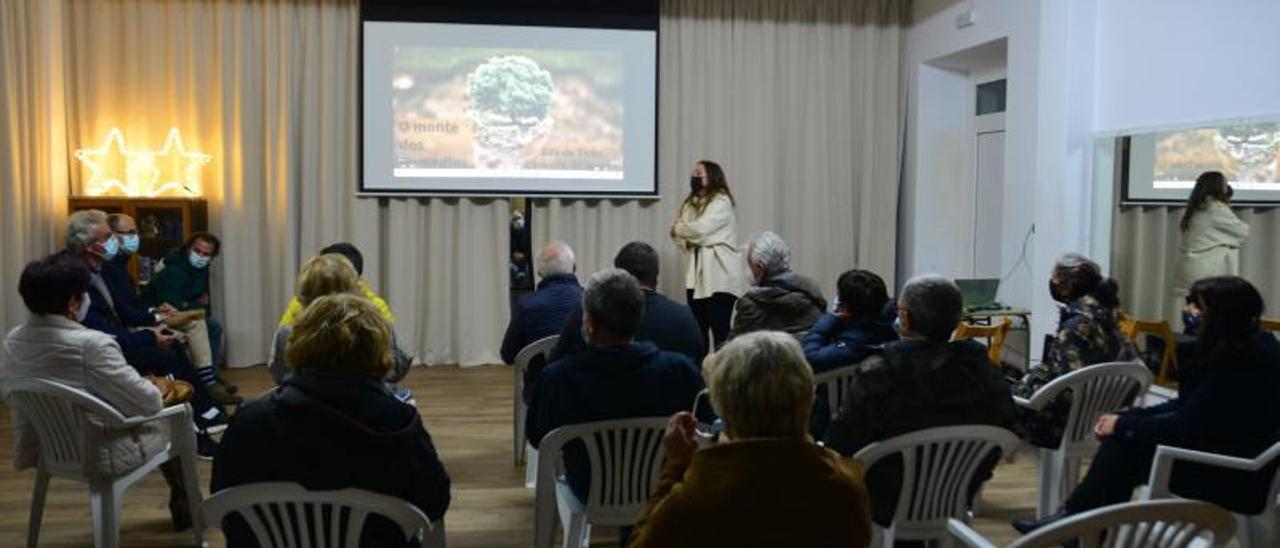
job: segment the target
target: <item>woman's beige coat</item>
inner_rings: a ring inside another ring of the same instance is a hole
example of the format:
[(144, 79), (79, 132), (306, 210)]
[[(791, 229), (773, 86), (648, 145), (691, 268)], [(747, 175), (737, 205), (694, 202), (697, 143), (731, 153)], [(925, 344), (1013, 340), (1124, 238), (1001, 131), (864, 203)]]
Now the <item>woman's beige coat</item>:
[(685, 288), (694, 290), (694, 299), (707, 298), (718, 292), (741, 296), (749, 287), (745, 258), (737, 243), (736, 216), (732, 202), (728, 196), (721, 194), (712, 198), (700, 216), (692, 205), (683, 205), (673, 228), (673, 239), (681, 253), (685, 271)]

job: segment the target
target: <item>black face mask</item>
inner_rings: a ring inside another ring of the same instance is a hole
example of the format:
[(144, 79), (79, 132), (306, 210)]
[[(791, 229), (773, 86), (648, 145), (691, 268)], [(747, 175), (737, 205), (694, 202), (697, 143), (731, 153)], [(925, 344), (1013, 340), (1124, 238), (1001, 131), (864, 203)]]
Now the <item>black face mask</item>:
[(1065, 304), (1069, 301), (1069, 296), (1064, 288), (1050, 280), (1049, 285), (1049, 292), (1054, 300)]
[(702, 187), (702, 178), (695, 176), (691, 176), (690, 181), (690, 187), (692, 192), (698, 192)]

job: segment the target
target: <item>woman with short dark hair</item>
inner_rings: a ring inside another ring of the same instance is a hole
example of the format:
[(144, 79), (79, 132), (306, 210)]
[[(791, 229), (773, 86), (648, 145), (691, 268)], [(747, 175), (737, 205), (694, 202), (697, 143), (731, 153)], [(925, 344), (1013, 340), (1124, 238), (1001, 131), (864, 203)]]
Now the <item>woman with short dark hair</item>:
[[(1195, 367), (1181, 374), (1178, 398), (1153, 407), (1128, 410), (1099, 417), (1093, 431), (1102, 442), (1084, 479), (1068, 498), (1061, 513), (1037, 521), (1015, 522), (1014, 527), (1025, 533), (1069, 515), (1129, 500), (1133, 490), (1148, 478), (1156, 445), (1167, 445), (1243, 458), (1253, 458), (1276, 442), (1280, 426), (1280, 408), (1275, 395), (1280, 392), (1280, 343), (1270, 334), (1261, 330), (1259, 323), (1264, 308), (1261, 294), (1248, 281), (1234, 276), (1203, 279), (1194, 284), (1190, 292), (1204, 315), (1202, 334), (1197, 341)], [(1262, 479), (1274, 473), (1274, 464), (1258, 474), (1187, 465), (1175, 468), (1171, 481), (1171, 491), (1179, 496), (1212, 502), (1234, 512), (1256, 514), (1273, 501), (1265, 500), (1270, 482)]]

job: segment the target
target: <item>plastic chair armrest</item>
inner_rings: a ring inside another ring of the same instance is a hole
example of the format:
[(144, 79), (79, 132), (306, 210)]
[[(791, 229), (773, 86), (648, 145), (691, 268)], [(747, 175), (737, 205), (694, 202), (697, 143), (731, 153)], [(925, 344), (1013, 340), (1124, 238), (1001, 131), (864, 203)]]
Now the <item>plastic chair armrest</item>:
[(125, 419), (118, 424), (119, 427), (129, 428), (179, 415), (187, 414), (188, 406), (186, 403), (167, 407), (155, 414), (147, 416), (135, 417), (130, 417)]
[(1148, 499), (1168, 498), (1169, 494), (1169, 481), (1174, 463), (1179, 460), (1193, 462), (1237, 470), (1255, 472), (1261, 469), (1265, 461), (1261, 459), (1247, 459), (1176, 447), (1161, 445), (1157, 449), (1148, 481), (1147, 494)]
[(952, 517), (948, 522), (947, 529), (952, 536), (960, 545), (975, 548), (996, 548), (996, 545), (991, 542), (969, 526), (960, 520)]

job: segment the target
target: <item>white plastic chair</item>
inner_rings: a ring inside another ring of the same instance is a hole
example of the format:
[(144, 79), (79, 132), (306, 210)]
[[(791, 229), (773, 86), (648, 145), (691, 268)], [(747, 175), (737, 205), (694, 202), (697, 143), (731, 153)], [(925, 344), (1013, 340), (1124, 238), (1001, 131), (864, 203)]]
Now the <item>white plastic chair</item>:
[[(646, 417), (579, 424), (560, 427), (547, 434), (541, 441), (539, 449), (542, 454), (538, 469), (535, 512), (535, 548), (550, 548), (554, 537), (555, 513), (559, 515), (564, 534), (564, 548), (576, 548), (587, 545), (592, 525), (624, 527), (632, 525), (641, 518), (647, 506), (647, 500), (656, 488), (662, 462), (662, 441), (668, 417)], [(586, 448), (591, 470), (589, 493), (585, 501), (579, 500), (562, 480), (564, 446), (575, 441), (581, 441)]]
[[(180, 458), (186, 494), (191, 509), (199, 508), (201, 497), (195, 461), (195, 438), (190, 408), (186, 404), (169, 407), (154, 415), (127, 418), (109, 404), (88, 392), (48, 379), (14, 377), (0, 380), (0, 393), (9, 404), (32, 424), (40, 441), (39, 461), (31, 506), (27, 544), (29, 548), (37, 546), (49, 480), (54, 477), (89, 483), (94, 543), (97, 548), (113, 548), (119, 545), (119, 526), (124, 491), (145, 475), (171, 459)], [(128, 431), (152, 422), (165, 422), (171, 434), (169, 446), (135, 469), (112, 476), (88, 475), (86, 469), (85, 428), (102, 428), (107, 430)], [(199, 516), (193, 515), (193, 531), (196, 545), (202, 545), (204, 525)]]
[(210, 496), (200, 508), (205, 522), (221, 527), (228, 514), (236, 513), (243, 517), (260, 546), (279, 548), (357, 548), (369, 514), (380, 515), (394, 522), (403, 532), (406, 542), (417, 538), (423, 548), (444, 548), (444, 523), (433, 524), (420, 509), (401, 499), (356, 488), (311, 492), (295, 482), (264, 482), (242, 485), (222, 490)]
[[(1157, 447), (1150, 476), (1142, 498), (1159, 499), (1174, 497), (1168, 486), (1175, 461), (1194, 462), (1229, 469), (1256, 472), (1280, 458), (1280, 441), (1254, 459), (1247, 459), (1161, 445)], [(1280, 473), (1276, 473), (1270, 480), (1270, 488), (1267, 493), (1268, 504), (1260, 514), (1255, 515), (1235, 514), (1237, 533), (1242, 548), (1268, 548), (1280, 545)]]
[(862, 462), (867, 470), (879, 461), (892, 455), (901, 455), (903, 463), (902, 482), (892, 525), (887, 532), (873, 522), (872, 546), (892, 547), (895, 540), (936, 540), (944, 543), (948, 542), (947, 519), (965, 515), (970, 507), (969, 489), (981, 465), (995, 448), (1008, 455), (1020, 442), (1015, 434), (1003, 428), (984, 425), (965, 425), (924, 429), (871, 444), (856, 453), (853, 458)]
[(816, 394), (818, 386), (826, 386), (826, 397), (831, 418), (834, 420), (839, 411), (842, 404), (851, 390), (857, 364), (853, 364), (825, 371), (814, 375), (813, 380)]
[(513, 454), (516, 466), (526, 465), (526, 488), (533, 488), (537, 469), (537, 449), (528, 444), (525, 429), (526, 418), (528, 410), (522, 396), (524, 388), (524, 376), (530, 362), (535, 356), (541, 356), (545, 362), (559, 341), (559, 335), (553, 335), (535, 341), (527, 345), (518, 352), (513, 362)]
[[(1234, 534), (1234, 523), (1229, 512), (1206, 502), (1178, 500), (1138, 501), (1107, 506), (1072, 516), (1033, 532), (1010, 544), (1006, 548), (1040, 548), (1057, 547), (1071, 540), (1077, 540), (1081, 548), (1110, 547), (1180, 548), (1191, 546), (1215, 547), (1226, 546)], [(996, 546), (960, 520), (950, 519), (947, 528), (962, 545), (977, 548), (992, 548)]]
[(1019, 406), (1035, 411), (1041, 410), (1052, 403), (1065, 391), (1071, 391), (1071, 404), (1059, 446), (1055, 449), (1039, 448), (1037, 517), (1043, 517), (1055, 512), (1078, 482), (1081, 459), (1094, 455), (1099, 443), (1091, 431), (1098, 417), (1132, 405), (1143, 397), (1152, 381), (1151, 371), (1139, 361), (1106, 363), (1091, 365), (1061, 376), (1037, 390), (1030, 399), (1014, 398)]

